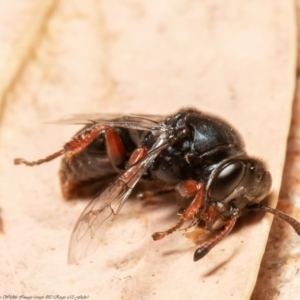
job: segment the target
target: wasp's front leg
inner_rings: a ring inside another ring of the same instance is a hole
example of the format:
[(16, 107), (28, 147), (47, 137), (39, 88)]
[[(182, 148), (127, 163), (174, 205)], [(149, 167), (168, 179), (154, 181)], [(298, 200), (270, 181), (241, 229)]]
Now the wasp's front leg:
[(193, 180), (186, 180), (175, 187), (183, 197), (195, 195), (194, 199), (188, 207), (181, 216), (179, 221), (172, 227), (165, 231), (160, 232), (156, 232), (151, 236), (155, 241), (163, 239), (166, 236), (172, 233), (181, 227), (185, 222), (189, 220), (193, 220), (199, 211), (202, 205), (204, 196), (205, 190), (204, 184)]

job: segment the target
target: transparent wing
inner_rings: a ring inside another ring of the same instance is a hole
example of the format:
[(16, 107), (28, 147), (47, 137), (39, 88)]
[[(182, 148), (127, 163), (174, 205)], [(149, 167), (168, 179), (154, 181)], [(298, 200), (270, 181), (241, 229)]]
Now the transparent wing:
[(67, 125), (70, 124), (76, 124), (87, 125), (91, 124), (104, 123), (111, 126), (128, 128), (140, 130), (159, 131), (163, 131), (163, 126), (159, 123), (165, 118), (164, 116), (146, 115), (132, 115), (110, 114), (77, 114), (68, 116), (60, 120), (50, 123)]
[(95, 252), (105, 231), (111, 224), (119, 212), (136, 184), (163, 147), (168, 145), (169, 133), (165, 132), (160, 134), (156, 142), (145, 157), (135, 163), (119, 176), (112, 185), (108, 186), (103, 192), (88, 205), (82, 213), (76, 224), (71, 237), (69, 248), (69, 263), (76, 263)]

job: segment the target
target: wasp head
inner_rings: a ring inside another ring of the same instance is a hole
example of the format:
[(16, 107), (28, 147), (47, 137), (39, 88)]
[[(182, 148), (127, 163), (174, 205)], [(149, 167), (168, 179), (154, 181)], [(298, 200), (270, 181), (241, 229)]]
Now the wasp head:
[(230, 213), (229, 211), (235, 211), (235, 213), (241, 214), (243, 209), (247, 206), (261, 202), (269, 193), (271, 186), (271, 174), (268, 172), (264, 163), (257, 159), (243, 156), (241, 157), (232, 157), (221, 162), (212, 172), (207, 185), (207, 197), (208, 201), (217, 202)]

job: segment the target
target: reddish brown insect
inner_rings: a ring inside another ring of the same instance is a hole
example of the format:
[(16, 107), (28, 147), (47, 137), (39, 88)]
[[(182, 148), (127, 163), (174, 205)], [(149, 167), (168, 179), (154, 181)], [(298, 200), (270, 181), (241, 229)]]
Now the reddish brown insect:
[(94, 198), (82, 213), (76, 224), (71, 237), (69, 252), (69, 263), (75, 263), (93, 253), (99, 245), (102, 234), (118, 214), (128, 197), (140, 179), (163, 182), (167, 190), (176, 189), (182, 197), (187, 199), (189, 204), (184, 210), (178, 222), (172, 228), (152, 234), (153, 240), (160, 240), (180, 228), (187, 221), (195, 227), (201, 227), (216, 234), (197, 249), (194, 254), (195, 261), (203, 257), (232, 230), (238, 217), (250, 211), (262, 211), (269, 212), (286, 221), (300, 234), (300, 223), (279, 211), (263, 205), (261, 202), (271, 190), (271, 176), (262, 161), (248, 156), (238, 133), (227, 123), (220, 119), (203, 113), (194, 109), (184, 109), (168, 117), (161, 117), (145, 115), (118, 116), (114, 115), (79, 115), (61, 122), (68, 124), (85, 124), (84, 128), (80, 131), (59, 151), (43, 159), (31, 162), (20, 158), (15, 159), (15, 164), (38, 165), (52, 160), (63, 155), (60, 176), (63, 195), (68, 199), (94, 194), (99, 191), (100, 185), (115, 176), (114, 181), (103, 190), (98, 197)]

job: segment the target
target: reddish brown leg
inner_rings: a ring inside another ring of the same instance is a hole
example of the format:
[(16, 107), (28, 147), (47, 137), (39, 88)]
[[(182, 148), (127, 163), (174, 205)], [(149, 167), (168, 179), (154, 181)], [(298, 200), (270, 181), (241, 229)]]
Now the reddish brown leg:
[(224, 229), (217, 234), (217, 235), (206, 242), (200, 247), (195, 251), (194, 256), (194, 261), (197, 261), (204, 257), (211, 249), (225, 237), (230, 233), (234, 226), (236, 222), (237, 218), (233, 218), (229, 220), (224, 227)]
[(66, 153), (66, 149), (61, 149), (61, 150), (54, 153), (42, 159), (41, 159), (34, 161), (28, 161), (22, 158), (16, 158), (14, 159), (14, 163), (15, 165), (24, 164), (28, 166), (32, 166), (39, 165), (43, 163), (48, 162)]
[(205, 228), (211, 232), (215, 231), (214, 230), (213, 227), (217, 219), (222, 219), (222, 217), (219, 212), (216, 205), (211, 205), (206, 208), (205, 212), (201, 215), (201, 219), (205, 222)]
[(162, 232), (157, 232), (152, 235), (152, 237), (156, 242), (156, 240), (160, 240), (166, 236), (172, 233), (181, 227), (184, 223), (185, 222), (189, 220), (192, 220), (198, 212), (202, 205), (203, 198), (205, 189), (204, 185), (202, 183), (191, 180), (187, 180), (182, 183), (175, 188), (180, 192), (181, 196), (190, 196), (196, 193), (196, 195), (192, 202), (189, 206), (184, 212), (181, 216), (179, 222), (167, 230)]
[(141, 146), (135, 149), (131, 155), (129, 161), (128, 160), (128, 165), (130, 166), (137, 162), (147, 154), (147, 149), (144, 145), (142, 146)]
[(115, 166), (117, 166), (122, 163), (125, 158), (125, 149), (123, 144), (118, 134), (115, 129), (109, 126), (101, 124), (97, 124), (86, 129), (73, 137), (71, 141), (67, 142), (61, 150), (54, 153), (42, 159), (34, 161), (28, 161), (22, 158), (17, 158), (13, 161), (16, 165), (20, 164), (24, 164), (30, 166), (39, 165), (43, 163), (48, 162), (66, 153), (67, 158), (71, 160), (73, 156), (81, 151), (85, 148), (103, 131), (105, 132), (107, 148), (108, 155)]
[(122, 141), (117, 132), (114, 128), (110, 128), (106, 130), (106, 142), (108, 155), (111, 161), (115, 166), (119, 166), (120, 165), (124, 162), (126, 154), (126, 151)]
[(135, 184), (131, 181), (133, 177), (134, 179), (136, 174), (139, 171), (140, 165), (139, 163), (133, 166), (132, 165), (136, 163), (147, 154), (147, 149), (145, 146), (141, 146), (137, 148), (136, 148), (131, 155), (128, 164), (129, 169), (124, 172), (119, 178), (119, 180), (120, 180), (127, 183), (130, 186)]

